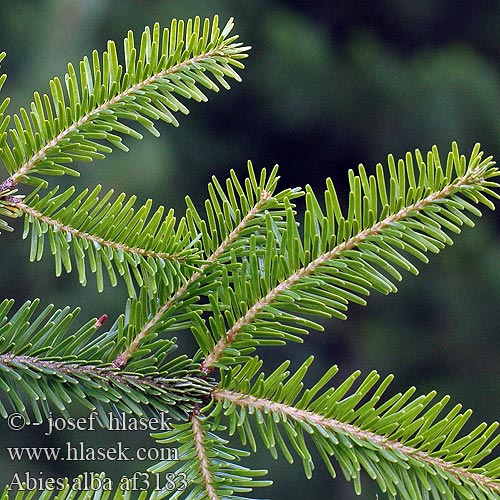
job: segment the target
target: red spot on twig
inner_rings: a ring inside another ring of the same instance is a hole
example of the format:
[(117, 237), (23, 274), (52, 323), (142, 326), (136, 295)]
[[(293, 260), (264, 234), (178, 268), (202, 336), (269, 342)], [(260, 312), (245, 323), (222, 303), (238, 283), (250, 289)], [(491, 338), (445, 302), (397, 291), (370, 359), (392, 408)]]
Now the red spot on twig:
[(94, 325), (94, 326), (96, 329), (101, 327), (103, 323), (107, 320), (108, 316), (107, 314), (103, 314), (96, 322)]

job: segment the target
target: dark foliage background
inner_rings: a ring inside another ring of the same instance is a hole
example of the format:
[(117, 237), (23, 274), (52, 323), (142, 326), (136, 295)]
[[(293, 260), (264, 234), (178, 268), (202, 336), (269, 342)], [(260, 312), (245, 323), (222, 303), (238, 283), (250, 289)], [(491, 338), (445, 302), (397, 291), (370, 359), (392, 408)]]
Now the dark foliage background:
[[(120, 42), (129, 28), (137, 32), (159, 20), (164, 26), (174, 17), (210, 16), (217, 12), (224, 21), (234, 15), (242, 41), (253, 46), (241, 83), (228, 93), (210, 94), (208, 104), (190, 104), (191, 116), (180, 118), (180, 129), (160, 125), (162, 138), (129, 143), (131, 153), (114, 152), (106, 161), (82, 166), (82, 176), (76, 182), (79, 187), (100, 184), (183, 211), (183, 196), (188, 193), (201, 206), (211, 174), (224, 178), (231, 167), (243, 172), (248, 158), (257, 168), (281, 164), (282, 187), (311, 184), (321, 193), (325, 177), (331, 176), (338, 186), (345, 186), (346, 171), (362, 161), (369, 169), (392, 153), (398, 156), (417, 147), (425, 151), (436, 143), (445, 155), (453, 139), (467, 153), (478, 140), (488, 154), (500, 158), (500, 2), (466, 2), (426, 0), (417, 3), (400, 0), (364, 1), (303, 1), (255, 0), (248, 2), (185, 0), (20, 0), (0, 4), (0, 48), (9, 54), (2, 68), (10, 75), (3, 94), (12, 96), (11, 111), (30, 102), (34, 89), (47, 93), (49, 78), (63, 75), (68, 61), (76, 62), (94, 49), (104, 50), (107, 38)], [(421, 393), (433, 389), (474, 410), (473, 423), (498, 419), (500, 388), (500, 353), (498, 304), (500, 300), (500, 243), (498, 218), (487, 212), (474, 230), (465, 229), (454, 245), (423, 268), (419, 277), (407, 276), (395, 297), (372, 296), (368, 308), (352, 307), (348, 322), (327, 321), (325, 333), (312, 333), (303, 345), (260, 354), (268, 359), (268, 369), (289, 357), (297, 367), (311, 352), (317, 357), (313, 377), (335, 362), (341, 366), (341, 377), (358, 368), (396, 374), (393, 392), (415, 385)], [(123, 310), (126, 294), (122, 286), (97, 294), (92, 282), (82, 289), (75, 275), (54, 278), (52, 261), (48, 257), (40, 264), (28, 263), (28, 244), (20, 242), (21, 227), (13, 234), (2, 234), (0, 285), (2, 297), (15, 297), (19, 302), (41, 296), (44, 304), (82, 306), (84, 319), (106, 313), (113, 319)], [(252, 462), (269, 469), (276, 485), (261, 495), (276, 498), (354, 498), (351, 485), (342, 479), (331, 481), (319, 459), (313, 480), (304, 480), (300, 465), (273, 461), (264, 450)], [(29, 428), (24, 434), (3, 434), (0, 447), (1, 483), (9, 481), (13, 473), (30, 469), (54, 476), (88, 468), (88, 464), (10, 462), (5, 446), (33, 446), (46, 442), (37, 428)], [(96, 464), (119, 475), (142, 469), (144, 464)], [(116, 437), (89, 433), (84, 437), (86, 444), (116, 442)], [(60, 434), (51, 446), (83, 437)], [(144, 436), (121, 436), (122, 439), (145, 443)], [(376, 498), (367, 482), (362, 498)], [(72, 183), (73, 179), (57, 179), (53, 182)]]

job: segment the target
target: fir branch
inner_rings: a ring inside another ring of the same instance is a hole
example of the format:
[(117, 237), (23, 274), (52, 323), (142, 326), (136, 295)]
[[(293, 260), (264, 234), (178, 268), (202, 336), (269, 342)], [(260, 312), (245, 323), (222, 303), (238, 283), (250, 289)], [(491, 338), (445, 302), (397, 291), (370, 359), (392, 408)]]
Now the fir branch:
[[(13, 300), (0, 303), (0, 417), (8, 414), (5, 404), (39, 422), (55, 408), (69, 418), (69, 405), (76, 400), (98, 414), (105, 425), (109, 408), (139, 415), (162, 411), (182, 422), (153, 437), (160, 443), (178, 443), (179, 461), (161, 461), (148, 470), (154, 473), (172, 470), (185, 480), (182, 489), (154, 491), (148, 498), (241, 500), (240, 494), (271, 483), (258, 479), (268, 471), (247, 469), (238, 463), (251, 452), (230, 447), (216, 432), (227, 430), (256, 452), (255, 428), (275, 459), (279, 448), (287, 460), (294, 461), (289, 444), (301, 459), (307, 477), (315, 467), (307, 445), (311, 440), (332, 476), (336, 476), (333, 460), (360, 495), (362, 468), (392, 498), (426, 500), (430, 498), (493, 499), (500, 498), (500, 459), (485, 461), (500, 441), (497, 424), (481, 424), (466, 435), (459, 436), (471, 413), (457, 405), (444, 417), (439, 417), (450, 397), (432, 404), (435, 392), (413, 398), (414, 388), (381, 401), (393, 377), (382, 379), (373, 371), (356, 387), (357, 371), (337, 386), (324, 389), (338, 369), (331, 367), (312, 388), (302, 390), (312, 356), (291, 376), (286, 361), (269, 376), (259, 372), (262, 362), (248, 355), (259, 345), (278, 345), (322, 326), (305, 317), (311, 314), (344, 319), (349, 302), (362, 303), (372, 289), (386, 294), (397, 290), (392, 280), (401, 280), (400, 268), (417, 274), (418, 270), (405, 254), (427, 263), (426, 252), (438, 252), (452, 241), (447, 231), (459, 233), (461, 225), (474, 225), (466, 214), (482, 215), (476, 205), (491, 207), (500, 170), (475, 146), (468, 162), (454, 143), (444, 166), (435, 147), (424, 160), (419, 150), (396, 163), (388, 156), (388, 182), (381, 164), (370, 177), (361, 164), (357, 174), (349, 170), (350, 193), (347, 214), (343, 213), (332, 182), (328, 178), (324, 210), (309, 185), (305, 190), (306, 209), (301, 233), (292, 200), (304, 193), (298, 188), (275, 193), (278, 167), (257, 176), (249, 162), (247, 179), (241, 184), (232, 170), (224, 186), (212, 177), (203, 218), (188, 197), (186, 215), (177, 223), (171, 210), (164, 219), (162, 206), (150, 218), (151, 200), (135, 210), (135, 198), (121, 194), (112, 202), (112, 190), (99, 199), (100, 186), (74, 196), (74, 188), (40, 194), (45, 175), (80, 174), (68, 164), (104, 158), (115, 147), (126, 150), (123, 137), (143, 138), (129, 123), (138, 124), (156, 136), (155, 120), (179, 126), (174, 113), (189, 113), (182, 100), (207, 101), (201, 87), (215, 91), (230, 87), (226, 79), (240, 80), (238, 72), (248, 49), (231, 36), (232, 18), (221, 31), (216, 15), (213, 20), (172, 21), (169, 29), (145, 28), (138, 49), (131, 31), (124, 41), (125, 64), (120, 65), (114, 43), (109, 41), (105, 53), (81, 60), (78, 73), (70, 63), (63, 83), (56, 77), (50, 83), (50, 96), (36, 93), (28, 111), (22, 107), (9, 130), (8, 98), (0, 104), (0, 155), (9, 177), (0, 183), (0, 229), (12, 230), (4, 219), (24, 216), (24, 237), (31, 236), (31, 260), (41, 260), (47, 238), (54, 257), (57, 276), (76, 265), (81, 283), (86, 284), (86, 258), (101, 290), (105, 269), (113, 286), (122, 275), (129, 293), (126, 309), (107, 332), (96, 334), (108, 315), (92, 319), (71, 334), (70, 329), (79, 310), (46, 308), (35, 316), (39, 301), (27, 302), (10, 316)], [(164, 334), (189, 327), (200, 348), (194, 358), (169, 356), (178, 346)], [(39, 185), (26, 199), (16, 191), (20, 182)], [(80, 500), (95, 500), (109, 492), (81, 492)], [(68, 479), (58, 500), (76, 496)], [(217, 384), (207, 376), (218, 366), (221, 381)], [(131, 494), (116, 490), (111, 498), (119, 500)], [(41, 498), (52, 499), (52, 491), (39, 492)], [(36, 495), (20, 491), (18, 500)], [(0, 90), (7, 76), (0, 75)], [(6, 488), (0, 499), (10, 498)]]
[(177, 478), (182, 477), (187, 488), (171, 491), (164, 489), (158, 492), (158, 499), (166, 497), (172, 500), (183, 498), (187, 500), (204, 499), (244, 500), (240, 493), (248, 492), (257, 487), (269, 486), (271, 481), (253, 479), (267, 474), (267, 470), (253, 470), (239, 464), (241, 459), (248, 456), (248, 452), (228, 446), (228, 441), (221, 438), (212, 431), (211, 423), (196, 410), (188, 423), (172, 424), (172, 428), (168, 430), (153, 436), (159, 444), (177, 443), (178, 461), (162, 461), (150, 468), (149, 472), (155, 474), (173, 470), (173, 476)]
[[(40, 412), (34, 408), (42, 402), (45, 393), (51, 402), (65, 417), (69, 417), (66, 405), (74, 399), (84, 403), (91, 411), (98, 411), (103, 422), (107, 422), (107, 415), (102, 406), (117, 407), (120, 411), (145, 416), (145, 410), (151, 412), (163, 411), (177, 419), (186, 419), (196, 404), (201, 402), (211, 391), (213, 385), (194, 374), (179, 377), (175, 374), (153, 377), (140, 374), (120, 372), (108, 365), (99, 366), (86, 364), (82, 361), (78, 363), (49, 359), (40, 359), (32, 356), (8, 354), (0, 354), (1, 388), (5, 392), (5, 382), (9, 387), (18, 385), (19, 389), (18, 394), (26, 394), (27, 398), (33, 399), (32, 406), (39, 420)], [(17, 397), (10, 402), (16, 411), (21, 411), (29, 418), (23, 403)], [(6, 417), (7, 413), (3, 405), (0, 405), (2, 416)], [(10, 391), (6, 392), (7, 399), (11, 396)]]
[[(157, 326), (165, 317), (177, 301), (184, 298), (188, 289), (202, 279), (207, 279), (207, 271), (213, 269), (215, 265), (220, 264), (223, 255), (227, 254), (232, 245), (242, 239), (242, 233), (247, 230), (250, 224), (265, 210), (275, 210), (278, 214), (284, 199), (288, 196), (292, 198), (299, 195), (298, 190), (288, 190), (274, 196), (273, 191), (277, 181), (275, 167), (267, 180), (265, 171), (262, 172), (260, 182), (254, 181), (255, 199), (253, 206), (250, 206), (244, 216), (235, 218), (235, 225), (219, 245), (208, 254), (208, 249), (204, 249), (206, 254), (205, 263), (186, 280), (176, 291), (163, 301), (162, 305), (153, 312), (149, 321), (143, 325), (130, 342), (127, 348), (113, 362), (116, 367), (123, 368), (127, 363), (131, 356), (136, 352), (143, 341)], [(249, 201), (254, 197), (247, 194), (245, 201), (241, 203), (241, 207), (249, 206)], [(199, 227), (206, 227), (200, 217), (196, 214)], [(249, 163), (250, 178), (255, 179), (251, 163)], [(193, 204), (189, 203), (188, 218), (192, 217), (189, 213), (194, 211)], [(233, 215), (240, 212), (239, 207), (235, 207), (233, 202)], [(191, 232), (193, 238), (200, 237), (193, 228)], [(212, 240), (206, 246), (211, 249)], [(234, 176), (232, 181), (236, 184)], [(229, 219), (225, 222), (229, 224)]]
[(208, 500), (219, 500), (213, 485), (213, 479), (211, 471), (210, 471), (208, 455), (204, 445), (205, 438), (202, 426), (196, 412), (193, 412), (190, 418), (192, 429), (194, 445), (199, 464), (201, 476), (205, 493)]
[[(331, 367), (312, 388), (303, 390), (303, 380), (314, 358), (310, 357), (292, 376), (288, 370), (289, 362), (282, 363), (269, 377), (259, 372), (262, 362), (257, 358), (222, 372), (221, 384), (213, 393), (213, 406), (208, 417), (214, 420), (214, 431), (219, 425), (225, 428), (224, 420), (229, 419), (230, 436), (237, 433), (243, 444), (249, 444), (255, 453), (257, 449), (253, 428), (257, 429), (264, 444), (276, 459), (278, 447), (289, 462), (294, 461), (281, 431), (302, 460), (306, 475), (310, 477), (314, 467), (308, 447), (306, 435), (312, 440), (331, 475), (335, 477), (336, 473), (331, 461), (335, 460), (346, 477), (354, 481), (356, 492), (361, 494), (360, 471), (362, 467), (392, 499), (398, 496), (406, 500), (427, 499), (432, 491), (436, 498), (497, 498), (500, 490), (498, 459), (482, 464), (500, 442), (497, 422), (490, 425), (481, 424), (464, 436), (459, 435), (471, 414), (470, 410), (460, 414), (461, 406), (457, 405), (444, 417), (439, 418), (450, 398), (446, 396), (431, 406), (435, 392), (412, 399), (414, 388), (381, 401), (393, 378), (389, 376), (379, 383), (380, 377), (373, 371), (354, 389), (353, 384), (361, 374), (358, 370), (336, 387), (323, 390), (338, 370), (336, 366)], [(250, 418), (255, 419), (255, 428), (249, 423)]]
[(90, 123), (98, 117), (115, 106), (127, 101), (127, 98), (160, 81), (173, 74), (181, 72), (183, 68), (200, 63), (217, 55), (222, 55), (219, 51), (213, 50), (201, 55), (190, 59), (158, 73), (131, 87), (113, 97), (79, 119), (63, 130), (49, 142), (31, 156), (8, 180), (13, 185), (17, 185), (20, 180), (30, 174), (39, 163), (44, 160), (61, 144), (72, 134), (79, 131), (85, 125)]
[(70, 64), (65, 78), (67, 99), (58, 77), (51, 81), (51, 98), (35, 93), (30, 114), (22, 107), (19, 115), (13, 115), (17, 127), (8, 131), (13, 145), (4, 142), (0, 154), (10, 174), (8, 182), (15, 185), (21, 182), (41, 182), (32, 176), (66, 174), (79, 175), (76, 171), (65, 165), (76, 160), (90, 161), (104, 156), (112, 150), (98, 141), (102, 140), (127, 151), (119, 134), (142, 138), (141, 134), (123, 123), (123, 119), (136, 121), (155, 135), (159, 135), (151, 120), (160, 120), (179, 125), (172, 112), (180, 111), (186, 114), (189, 110), (174, 96), (174, 92), (187, 99), (208, 100), (197, 84), (218, 92), (218, 87), (208, 74), (228, 89), (227, 77), (239, 81), (240, 77), (232, 67), (243, 68), (239, 60), (245, 57), (248, 49), (235, 41), (237, 37), (228, 37), (233, 25), (231, 18), (221, 32), (218, 26), (217, 15), (211, 23), (207, 18), (202, 25), (199, 18), (186, 21), (173, 21), (170, 29), (161, 30), (157, 23), (151, 31), (148, 27), (143, 34), (139, 51), (135, 47), (132, 33), (124, 40), (125, 52), (125, 73), (118, 61), (115, 46), (111, 41), (102, 58), (102, 68), (97, 52), (93, 53), (91, 65), (87, 57), (80, 64), (80, 79), (76, 74), (75, 68)]
[[(370, 225), (366, 225), (367, 217), (353, 207), (361, 205), (361, 188), (350, 198), (349, 217), (346, 221), (340, 214), (340, 208), (331, 209), (339, 223), (340, 241), (343, 237), (342, 224), (349, 228), (345, 232), (348, 238), (312, 259), (308, 260), (309, 252), (297, 250), (294, 240), (298, 240), (294, 221), (288, 226), (289, 230), (283, 241), (287, 246), (280, 251), (292, 262), (309, 261), (279, 281), (262, 296), (220, 336), (202, 364), (202, 370), (207, 374), (219, 363), (226, 350), (234, 344), (240, 333), (268, 308), (272, 308), (274, 313), (281, 305), (273, 306), (278, 298), (286, 294), (297, 285), (311, 277), (318, 276), (319, 280), (310, 284), (318, 291), (323, 287), (326, 276), (322, 271), (333, 262), (340, 260), (351, 274), (350, 278), (365, 286), (369, 285), (386, 293), (397, 289), (373, 267), (367, 268), (374, 272), (370, 279), (364, 268), (373, 261), (398, 279), (402, 278), (389, 261), (416, 273), (416, 268), (390, 246), (402, 247), (422, 260), (426, 259), (422, 251), (438, 251), (443, 242), (451, 242), (450, 238), (441, 230), (441, 225), (456, 231), (457, 227), (438, 214), (431, 213), (427, 219), (420, 215), (433, 208), (446, 210), (446, 206), (441, 203), (450, 197), (455, 205), (448, 211), (454, 223), (463, 223), (459, 210), (465, 208), (480, 216), (479, 210), (467, 203), (465, 197), (494, 209), (492, 202), (481, 193), (482, 189), (491, 196), (499, 196), (489, 188), (498, 186), (487, 179), (499, 174), (489, 158), (482, 159), (477, 144), (469, 162), (470, 168), (448, 184), (436, 176), (436, 186), (446, 185), (437, 189), (431, 184), (424, 187), (430, 194), (389, 214), (381, 220)], [(329, 304), (325, 307), (318, 295), (313, 308), (308, 308), (307, 312), (319, 314), (322, 305), (327, 315), (335, 313), (339, 318), (346, 319), (341, 311), (348, 300), (358, 300), (354, 294), (339, 294), (328, 296)], [(452, 160), (458, 173), (464, 160), (460, 158), (455, 143), (448, 162), (447, 171), (451, 171)], [(410, 233), (414, 236), (407, 245), (398, 242), (389, 234), (393, 230)], [(430, 163), (419, 165), (422, 179), (427, 182), (436, 160), (431, 158)], [(335, 235), (327, 233), (317, 235), (316, 240), (334, 241)], [(363, 268), (356, 270), (354, 260), (349, 260), (354, 250), (356, 262), (362, 262)], [(399, 192), (399, 200), (402, 204), (409, 198), (405, 192)], [(391, 205), (396, 206), (398, 201), (395, 194), (391, 192)], [(378, 186), (381, 192), (385, 191), (385, 181), (381, 181)], [(350, 236), (351, 228), (360, 227), (360, 231)], [(307, 210), (312, 211), (317, 203), (314, 199)], [(260, 272), (273, 276), (273, 272), (266, 268)], [(359, 292), (369, 293), (358, 285), (355, 289)], [(391, 180), (391, 186), (396, 185), (397, 179), (394, 175)], [(417, 232), (412, 225), (412, 220), (418, 221)], [(309, 245), (313, 238), (308, 233)], [(365, 187), (365, 197), (370, 188)], [(212, 332), (213, 337), (217, 338), (218, 333)], [(309, 191), (309, 200), (314, 195)], [(292, 316), (291, 321), (300, 319)], [(245, 346), (251, 347), (245, 339)], [(316, 252), (320, 246), (316, 242)], [(433, 153), (438, 158), (437, 150)], [(407, 163), (409, 171), (412, 166)], [(370, 245), (365, 249), (364, 243)], [(386, 213), (389, 207), (385, 205)]]
[(215, 401), (226, 401), (238, 407), (252, 408), (266, 414), (274, 414), (289, 418), (298, 422), (302, 422), (306, 425), (310, 423), (332, 431), (336, 433), (347, 435), (355, 440), (360, 440), (373, 443), (378, 447), (392, 454), (413, 458), (421, 463), (425, 463), (435, 469), (439, 469), (461, 481), (465, 480), (482, 486), (500, 495), (500, 482), (496, 479), (477, 473), (473, 472), (425, 452), (403, 444), (397, 440), (393, 440), (369, 431), (364, 430), (357, 426), (331, 418), (326, 418), (319, 414), (281, 403), (271, 401), (265, 398), (259, 398), (242, 393), (220, 389), (215, 389), (212, 394)]
[[(162, 340), (157, 347), (155, 356), (150, 357), (150, 367), (134, 366), (134, 371), (118, 371), (109, 362), (121, 345), (110, 331), (95, 338), (94, 333), (101, 327), (106, 315), (89, 321), (73, 334), (68, 332), (79, 310), (70, 312), (69, 308), (52, 312), (52, 306), (46, 307), (38, 316), (34, 316), (39, 301), (25, 303), (9, 319), (8, 314), (14, 301), (2, 301), (0, 305), (0, 390), (14, 410), (22, 413), (29, 419), (26, 406), (29, 402), (38, 422), (49, 413), (49, 407), (57, 408), (64, 416), (69, 416), (67, 405), (76, 400), (93, 411), (97, 411), (104, 423), (107, 417), (105, 407), (113, 407), (127, 412), (143, 415), (145, 411), (163, 411), (178, 419), (187, 419), (195, 404), (200, 402), (209, 394), (213, 384), (199, 375), (199, 365), (185, 356), (174, 358), (168, 356), (176, 347), (174, 340)], [(5, 418), (9, 413), (0, 401), (0, 414)]]
[(178, 299), (183, 296), (189, 286), (197, 281), (203, 274), (206, 269), (221, 256), (228, 246), (236, 240), (249, 221), (262, 209), (262, 207), (270, 197), (269, 193), (263, 191), (260, 199), (256, 204), (245, 216), (239, 224), (214, 252), (207, 258), (207, 262), (201, 266), (199, 271), (194, 272), (184, 284), (160, 307), (156, 313), (137, 335), (124, 352), (115, 359), (113, 363), (116, 367), (122, 368), (127, 364), (128, 360), (138, 348), (143, 339), (148, 335), (150, 331), (160, 320)]
[(76, 237), (91, 243), (97, 246), (107, 247), (113, 250), (118, 250), (125, 253), (158, 259), (184, 262), (189, 259), (184, 255), (130, 246), (124, 243), (117, 242), (112, 239), (108, 239), (82, 231), (74, 227), (67, 225), (56, 219), (45, 215), (22, 202), (20, 202), (15, 205), (20, 211), (29, 216), (31, 220), (35, 219), (44, 225), (49, 226), (55, 231), (59, 231), (66, 234), (69, 237)]
[(37, 193), (29, 195), (24, 202), (19, 201), (15, 206), (25, 217), (23, 239), (31, 235), (30, 261), (41, 260), (44, 250), (45, 240), (49, 238), (50, 248), (54, 256), (57, 276), (61, 274), (64, 267), (68, 273), (72, 271), (72, 260), (76, 265), (80, 282), (84, 286), (87, 281), (86, 258), (96, 276), (98, 290), (102, 291), (104, 287), (104, 268), (113, 287), (117, 284), (117, 273), (124, 278), (130, 297), (136, 296), (135, 285), (142, 287), (147, 283), (150, 297), (157, 292), (156, 283), (160, 281), (177, 284), (182, 282), (182, 276), (199, 267), (201, 260), (189, 237), (184, 219), (177, 224), (172, 209), (163, 217), (164, 207), (160, 206), (150, 217), (152, 205), (151, 199), (135, 210), (135, 196), (128, 198), (122, 193), (112, 200), (113, 189), (98, 197), (102, 186), (98, 185), (90, 194), (87, 189), (75, 196), (73, 187), (61, 193), (55, 188), (42, 197)]
[(121, 384), (128, 387), (147, 387), (161, 391), (166, 391), (181, 387), (183, 392), (192, 388), (200, 391), (193, 400), (193, 406), (210, 393), (212, 386), (204, 378), (186, 377), (180, 378), (160, 376), (154, 377), (119, 371), (108, 365), (99, 366), (81, 363), (74, 363), (49, 359), (41, 359), (30, 356), (9, 354), (0, 354), (0, 364), (14, 369), (18, 368), (20, 364), (36, 371), (50, 373), (55, 376), (64, 375), (71, 377), (99, 379), (110, 385), (117, 385)]

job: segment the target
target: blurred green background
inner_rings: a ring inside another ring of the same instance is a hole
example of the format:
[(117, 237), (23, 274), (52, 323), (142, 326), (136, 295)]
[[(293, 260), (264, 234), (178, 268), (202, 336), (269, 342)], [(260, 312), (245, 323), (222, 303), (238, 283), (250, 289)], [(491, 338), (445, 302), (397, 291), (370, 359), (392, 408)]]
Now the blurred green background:
[[(77, 187), (99, 184), (171, 207), (182, 213), (186, 193), (202, 206), (211, 174), (224, 178), (231, 167), (243, 173), (249, 158), (257, 168), (280, 164), (283, 188), (309, 183), (321, 194), (326, 176), (333, 178), (339, 192), (345, 187), (346, 171), (362, 162), (370, 170), (391, 152), (398, 156), (416, 148), (426, 151), (437, 143), (444, 158), (453, 139), (465, 154), (479, 141), (486, 152), (500, 158), (500, 3), (495, 1), (469, 2), (443, 1), (282, 1), (274, 0), (245, 2), (186, 0), (62, 0), (1, 2), (0, 15), (0, 49), (8, 52), (2, 68), (9, 76), (2, 94), (12, 96), (11, 112), (30, 103), (33, 91), (47, 92), (49, 78), (63, 75), (68, 61), (77, 62), (95, 48), (102, 51), (108, 38), (120, 43), (129, 28), (137, 32), (159, 20), (164, 26), (173, 18), (220, 15), (222, 22), (233, 15), (242, 41), (253, 46), (241, 84), (233, 84), (230, 92), (211, 93), (206, 104), (189, 103), (191, 115), (179, 117), (180, 129), (160, 124), (161, 139), (146, 136), (142, 142), (127, 140), (131, 153), (116, 152), (104, 161), (83, 165)], [(498, 419), (500, 389), (499, 342), (500, 262), (499, 217), (487, 212), (474, 230), (468, 229), (455, 238), (456, 244), (431, 260), (418, 277), (406, 276), (395, 296), (372, 295), (366, 308), (352, 306), (348, 322), (325, 322), (325, 332), (311, 334), (302, 345), (260, 352), (271, 368), (288, 357), (296, 368), (311, 352), (316, 358), (311, 380), (332, 364), (339, 363), (341, 378), (356, 369), (396, 374), (392, 392), (416, 385), (420, 393), (436, 389), (440, 396), (452, 394), (452, 401), (474, 409), (472, 424)], [(122, 286), (97, 294), (92, 278), (86, 288), (79, 286), (76, 274), (55, 278), (49, 252), (41, 263), (28, 263), (28, 244), (20, 241), (21, 225), (17, 224), (15, 234), (2, 234), (1, 297), (14, 297), (20, 302), (40, 296), (44, 304), (82, 306), (82, 321), (106, 313), (112, 322), (123, 309), (126, 295)], [(272, 460), (264, 449), (247, 463), (269, 469), (275, 486), (254, 496), (295, 499), (355, 499), (352, 486), (341, 477), (333, 482), (319, 458), (313, 479), (306, 481), (299, 465)], [(4, 434), (3, 445), (35, 446), (40, 436), (32, 427), (24, 436)], [(0, 448), (1, 482), (28, 465), (12, 463)], [(31, 464), (34, 470), (60, 471), (62, 464)], [(365, 482), (362, 498), (376, 498), (369, 482)], [(119, 472), (138, 470), (128, 464), (119, 464)], [(51, 181), (67, 185), (74, 179), (55, 179)], [(85, 436), (89, 443), (98, 436)]]

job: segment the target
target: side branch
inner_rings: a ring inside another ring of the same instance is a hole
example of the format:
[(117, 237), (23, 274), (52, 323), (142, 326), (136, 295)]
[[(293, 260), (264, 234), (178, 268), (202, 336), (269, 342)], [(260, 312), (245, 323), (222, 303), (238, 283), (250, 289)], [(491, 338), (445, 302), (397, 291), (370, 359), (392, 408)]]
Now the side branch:
[(28, 174), (36, 165), (39, 162), (46, 158), (47, 154), (59, 144), (67, 140), (71, 134), (77, 132), (83, 127), (97, 118), (103, 113), (107, 112), (115, 105), (119, 104), (136, 93), (142, 91), (149, 85), (153, 85), (157, 82), (171, 75), (182, 71), (185, 67), (194, 65), (217, 56), (224, 56), (224, 53), (219, 47), (206, 53), (198, 55), (151, 76), (141, 82), (135, 84), (106, 101), (63, 130), (55, 137), (36, 152), (11, 176), (2, 183), (2, 185), (7, 184), (11, 187), (16, 186), (21, 181), (22, 177)]
[(246, 226), (262, 209), (265, 204), (271, 197), (271, 193), (263, 190), (258, 201), (215, 251), (207, 258), (207, 262), (201, 266), (199, 270), (193, 273), (189, 279), (169, 298), (146, 325), (141, 330), (130, 344), (126, 350), (116, 357), (113, 363), (115, 367), (122, 368), (125, 366), (132, 355), (139, 347), (142, 341), (168, 310), (185, 292), (187, 288), (202, 276), (204, 271), (220, 257), (228, 247), (235, 241)]
[(250, 324), (263, 309), (268, 306), (281, 294), (285, 292), (302, 279), (313, 274), (317, 268), (329, 261), (338, 258), (343, 252), (353, 249), (367, 238), (378, 234), (384, 229), (395, 223), (405, 219), (413, 213), (420, 211), (437, 200), (446, 198), (466, 184), (473, 183), (478, 183), (482, 180), (477, 178), (477, 173), (476, 169), (469, 172), (463, 177), (439, 191), (431, 194), (425, 198), (407, 207), (403, 208), (398, 212), (389, 216), (370, 227), (363, 230), (346, 241), (336, 246), (331, 250), (321, 255), (307, 265), (299, 269), (269, 291), (264, 297), (259, 300), (242, 316), (234, 324), (218, 342), (202, 364), (202, 369), (206, 374), (213, 370), (213, 366), (219, 361), (225, 349), (231, 345), (244, 327)]
[(188, 257), (163, 252), (159, 252), (136, 247), (131, 247), (123, 243), (108, 240), (77, 229), (71, 226), (66, 225), (57, 220), (43, 214), (22, 202), (19, 202), (14, 205), (24, 213), (58, 230), (76, 237), (99, 245), (103, 247), (108, 247), (114, 250), (120, 250), (129, 254), (136, 254), (145, 257), (149, 257), (182, 262), (186, 261)]
[[(135, 375), (120, 372), (114, 368), (107, 366), (98, 366), (86, 364), (68, 363), (63, 361), (49, 360), (42, 360), (32, 356), (8, 354), (2, 354), (0, 357), (0, 364), (15, 369), (20, 364), (47, 373), (48, 370), (54, 372), (55, 375), (60, 374), (71, 376), (89, 377), (103, 381), (108, 384), (113, 383), (120, 384), (134, 388), (139, 386), (150, 387), (166, 391), (170, 390), (179, 384), (183, 387), (186, 382), (200, 391), (200, 397), (209, 394), (212, 387), (203, 378), (197, 377), (167, 378), (160, 376), (156, 377)], [(101, 326), (98, 320), (95, 326)]]
[(264, 414), (271, 412), (278, 415), (283, 415), (296, 421), (311, 422), (322, 427), (354, 438), (373, 443), (384, 450), (398, 453), (426, 464), (432, 468), (444, 471), (461, 481), (465, 478), (466, 480), (485, 487), (500, 494), (500, 484), (497, 480), (475, 472), (471, 472), (464, 468), (436, 457), (431, 454), (403, 444), (396, 440), (392, 440), (370, 431), (364, 430), (357, 426), (345, 423), (332, 418), (327, 418), (313, 412), (301, 409), (295, 407), (240, 393), (223, 389), (216, 389), (213, 393), (213, 398), (217, 401), (229, 401), (234, 405), (241, 407), (251, 407), (260, 410)]
[(199, 417), (197, 415), (195, 411), (191, 416), (191, 422), (195, 449), (198, 460), (205, 493), (208, 500), (220, 500), (213, 486), (213, 478), (209, 466), (209, 461), (204, 444), (205, 436)]

